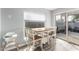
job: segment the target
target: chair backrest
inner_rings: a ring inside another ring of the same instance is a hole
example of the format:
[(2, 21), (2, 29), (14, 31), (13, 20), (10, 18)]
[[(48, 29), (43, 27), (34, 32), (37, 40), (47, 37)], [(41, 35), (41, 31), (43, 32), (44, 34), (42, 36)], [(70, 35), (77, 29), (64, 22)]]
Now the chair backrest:
[(17, 36), (17, 34), (13, 32), (8, 32), (10, 33), (6, 33), (3, 37), (5, 40), (5, 42), (9, 43), (10, 42), (14, 42), (16, 40)]

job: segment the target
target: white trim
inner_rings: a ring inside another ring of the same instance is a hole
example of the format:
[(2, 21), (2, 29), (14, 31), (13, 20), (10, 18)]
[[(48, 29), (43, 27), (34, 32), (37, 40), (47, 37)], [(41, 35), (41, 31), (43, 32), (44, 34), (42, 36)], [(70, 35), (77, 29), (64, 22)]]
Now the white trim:
[(64, 39), (68, 39), (68, 14), (66, 12), (65, 17), (66, 24), (65, 22), (66, 28), (66, 38)]
[(54, 13), (56, 14), (53, 13), (53, 15), (59, 15), (57, 14), (67, 13), (75, 11), (78, 11), (79, 9), (78, 7), (77, 9), (65, 11), (63, 12)]
[(25, 36), (25, 32), (24, 29), (25, 31), (25, 27), (24, 16), (24, 11), (23, 14), (23, 40)]

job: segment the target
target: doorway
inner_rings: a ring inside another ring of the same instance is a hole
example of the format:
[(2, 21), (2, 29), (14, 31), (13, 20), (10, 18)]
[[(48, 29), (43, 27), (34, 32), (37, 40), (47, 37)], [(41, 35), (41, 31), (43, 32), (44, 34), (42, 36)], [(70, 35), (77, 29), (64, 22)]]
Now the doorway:
[[(76, 11), (68, 12), (60, 14), (56, 15), (55, 16), (56, 23), (57, 29), (57, 38), (59, 38), (64, 40), (70, 43), (77, 45), (79, 45), (79, 10)], [(64, 14), (64, 16), (62, 15)]]
[(63, 14), (57, 14), (55, 17), (56, 21), (57, 33), (57, 38), (64, 39), (65, 39), (66, 33), (66, 22), (65, 17), (65, 13), (61, 13)]
[(68, 22), (68, 41), (74, 44), (79, 45), (79, 10), (71, 12), (68, 13), (68, 20), (67, 18)]

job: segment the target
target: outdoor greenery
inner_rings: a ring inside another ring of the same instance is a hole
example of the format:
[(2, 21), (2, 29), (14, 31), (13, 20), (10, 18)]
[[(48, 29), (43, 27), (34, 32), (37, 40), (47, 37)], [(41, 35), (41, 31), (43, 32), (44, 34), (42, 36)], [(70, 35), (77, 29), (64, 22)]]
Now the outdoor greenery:
[(74, 15), (73, 20), (74, 21), (78, 21), (79, 19), (79, 14), (75, 14), (77, 15)]
[(79, 21), (79, 14), (72, 14), (74, 15), (70, 15), (68, 19), (70, 22), (74, 22)]

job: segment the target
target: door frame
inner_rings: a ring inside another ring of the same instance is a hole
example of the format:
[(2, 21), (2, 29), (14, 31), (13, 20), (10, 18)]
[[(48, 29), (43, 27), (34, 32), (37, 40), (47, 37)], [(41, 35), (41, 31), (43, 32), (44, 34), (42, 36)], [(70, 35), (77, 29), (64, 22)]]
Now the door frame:
[(78, 11), (79, 9), (74, 9), (76, 10), (72, 10), (64, 12), (54, 14), (55, 26), (56, 24), (56, 15), (59, 15), (60, 13), (60, 15), (64, 13), (65, 15), (65, 19), (66, 31), (65, 38), (63, 39), (67, 40), (68, 38), (69, 33), (68, 35), (69, 31), (68, 33), (68, 16), (70, 12)]

